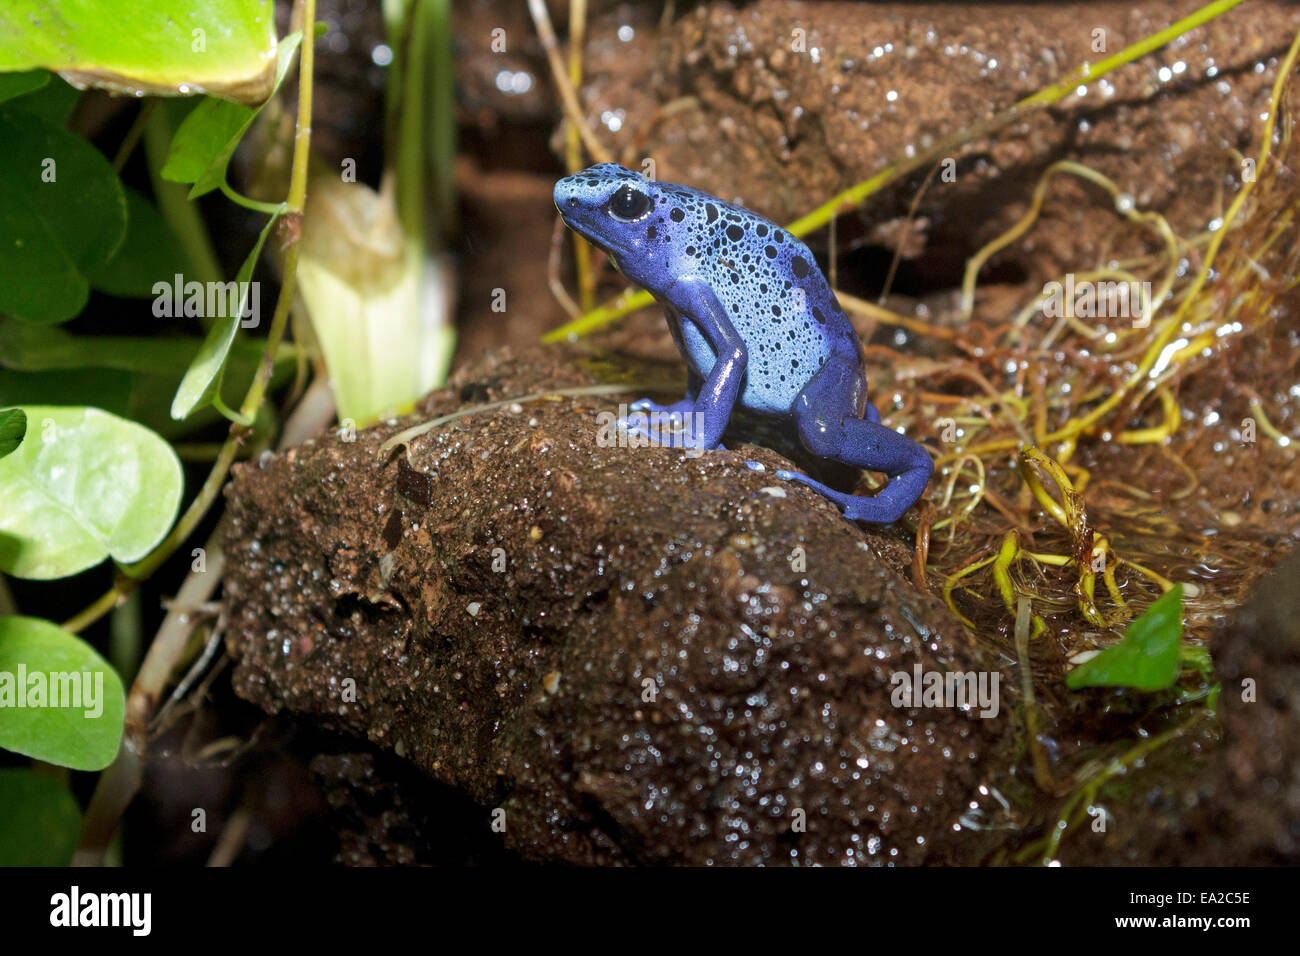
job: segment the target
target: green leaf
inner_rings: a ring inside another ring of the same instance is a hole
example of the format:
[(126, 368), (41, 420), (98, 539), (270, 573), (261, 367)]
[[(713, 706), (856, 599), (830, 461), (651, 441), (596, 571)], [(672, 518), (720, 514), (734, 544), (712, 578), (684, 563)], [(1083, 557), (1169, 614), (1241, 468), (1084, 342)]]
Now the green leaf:
[(10, 369), (0, 369), (0, 407), (41, 404), (45, 403), (61, 405), (91, 405), (120, 416), (135, 419), (130, 407), (132, 374), (112, 369), (85, 368), (72, 375), (62, 371), (21, 372)]
[[(217, 318), (181, 382), (171, 405), (172, 419), (183, 420), (201, 405), (209, 403), (217, 392), (222, 374), (250, 295), (255, 290), (251, 278), (266, 239), (279, 217), (278, 211), (269, 218), (252, 250), (246, 258), (237, 275), (238, 307), (229, 314)], [(227, 302), (234, 296), (226, 296), (223, 301)]]
[[(226, 182), (226, 170), (236, 148), (262, 107), (255, 109), (208, 97), (187, 116), (178, 129), (160, 173), (163, 178), (170, 181), (195, 184), (188, 195), (192, 199), (221, 187)], [(272, 93), (279, 88), (301, 39), (301, 32), (294, 32), (278, 43), (277, 66)]]
[(0, 8), (0, 61), (9, 71), (45, 67), (80, 85), (102, 85), (116, 92), (178, 94), (205, 92), (249, 103), (265, 101), (272, 86), (276, 43), (271, 0), (65, 0), (6, 0)]
[(1128, 627), (1123, 641), (1106, 649), (1068, 674), (1067, 685), (1070, 689), (1099, 686), (1125, 686), (1147, 691), (1161, 690), (1171, 686), (1178, 676), (1182, 627), (1182, 585), (1177, 583)]
[(78, 841), (81, 824), (81, 812), (77, 801), (65, 786), (53, 778), (24, 769), (1, 769), (0, 774), (0, 867), (25, 866), (66, 866), (70, 863)]
[(226, 169), (236, 147), (255, 116), (254, 110), (235, 103), (210, 97), (201, 101), (182, 123), (172, 141), (171, 147), (160, 173), (163, 179), (175, 182), (195, 184), (189, 195), (191, 199), (217, 188), (224, 181)]
[(40, 760), (79, 770), (98, 771), (112, 762), (118, 751), (124, 726), (125, 698), (122, 683), (113, 668), (87, 643), (42, 618), (0, 617), (0, 747)]
[(25, 434), (27, 421), (25, 413), (20, 409), (0, 410), (0, 458), (3, 458), (18, 448)]
[[(0, 320), (0, 365), (27, 371), (34, 371), (96, 367), (159, 374), (179, 371), (194, 353), (196, 337), (149, 337), (73, 335), (60, 328)], [(44, 404), (72, 404), (66, 402)]]
[(124, 186), (128, 211), (128, 226), (125, 239), (112, 257), (105, 263), (90, 271), (88, 278), (93, 288), (115, 296), (141, 298), (152, 296), (155, 282), (164, 281), (170, 284), (175, 275), (191, 272), (190, 263), (180, 243), (164, 221), (156, 206), (136, 190)]
[(127, 220), (126, 201), (120, 182), (107, 160), (93, 146), (60, 126), (16, 109), (1, 109), (0, 118), (0, 182), (5, 184), (0, 193), (0, 311), (35, 322), (60, 322), (77, 315), (89, 296), (87, 273), (110, 259), (124, 238)]
[(47, 85), (51, 75), (46, 71), (42, 70), (36, 70), (28, 72), (0, 74), (0, 103), (23, 95)]
[[(151, 337), (71, 335), (59, 326), (34, 325), (0, 318), (0, 408), (30, 405), (89, 405), (142, 424), (171, 441), (223, 419), (213, 407), (200, 408), (181, 423), (170, 418), (170, 406), (185, 371), (202, 345), (202, 338), (190, 336)], [(262, 361), (263, 350), (260, 341), (236, 337), (221, 379), (221, 397), (228, 406), (238, 406)], [(296, 360), (290, 349), (280, 351), (272, 381), (273, 389), (289, 380), (296, 370)], [(260, 416), (270, 415), (270, 407), (264, 404)]]
[(80, 97), (81, 92), (56, 75), (45, 73), (49, 78), (48, 82), (36, 91), (14, 99), (5, 104), (6, 108), (24, 112), (41, 118), (57, 126), (66, 126)]
[(180, 504), (183, 480), (180, 462), (171, 447), (151, 430), (93, 407), (30, 406), (24, 409), (32, 426), (17, 451), (0, 460), (0, 570), (18, 577), (34, 579), (62, 578), (98, 564), (109, 556), (122, 563), (134, 562), (149, 553), (171, 528)]
[[(65, 405), (91, 405), (149, 428), (170, 441), (178, 441), (202, 428), (224, 421), (220, 413), (213, 407), (199, 409), (182, 423), (170, 418), (170, 404), (175, 395), (186, 360), (196, 351), (201, 340), (187, 337), (176, 341), (187, 346), (187, 355), (165, 374), (134, 373), (104, 368), (83, 368), (73, 375), (56, 371), (24, 373), (0, 368), (0, 406), (54, 403)], [(222, 398), (227, 405), (238, 406), (260, 361), (260, 352), (254, 355), (242, 345), (256, 345), (237, 340), (222, 380)], [(274, 385), (282, 385), (293, 376), (295, 360), (290, 356), (277, 363)], [(259, 414), (264, 417), (272, 412), (265, 402)]]

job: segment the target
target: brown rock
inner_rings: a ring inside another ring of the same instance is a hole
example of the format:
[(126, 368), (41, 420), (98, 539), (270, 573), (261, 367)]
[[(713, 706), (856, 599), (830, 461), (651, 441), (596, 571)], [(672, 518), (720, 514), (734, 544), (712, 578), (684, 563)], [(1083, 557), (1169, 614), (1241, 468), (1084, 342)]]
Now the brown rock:
[[(376, 451), (392, 427), (364, 431), (352, 444), (327, 437), (237, 469), (230, 489), (225, 600), (237, 692), (272, 712), (286, 711), (367, 740), (476, 800), (479, 811), (438, 826), (487, 827), (500, 808), (504, 843), (527, 858), (588, 863), (913, 863), (953, 858), (949, 840), (987, 757), (1012, 729), (1010, 704), (988, 721), (956, 709), (893, 707), (890, 680), (894, 672), (986, 670), (991, 666), (936, 597), (919, 593), (903, 574), (911, 553), (896, 531), (854, 527), (819, 495), (775, 480), (771, 451), (733, 448), (692, 458), (668, 449), (599, 447), (597, 412), (616, 400), (565, 398), (475, 414), (434, 430), (410, 444), (410, 467), (429, 476), (432, 496), (405, 496), (396, 452), (381, 461)], [(562, 352), (494, 357), (422, 404), (421, 418), (479, 402), (590, 382)], [(749, 471), (745, 458), (764, 458), (770, 471)], [(806, 833), (792, 825), (804, 810)], [(802, 547), (807, 570), (791, 557)]]

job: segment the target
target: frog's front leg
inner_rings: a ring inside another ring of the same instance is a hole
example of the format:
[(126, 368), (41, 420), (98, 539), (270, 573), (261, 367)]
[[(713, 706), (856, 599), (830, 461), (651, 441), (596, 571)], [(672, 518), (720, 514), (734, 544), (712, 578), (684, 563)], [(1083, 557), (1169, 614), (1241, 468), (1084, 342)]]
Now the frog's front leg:
[(680, 320), (693, 322), (708, 343), (716, 358), (712, 368), (692, 396), (670, 406), (658, 406), (648, 400), (635, 403), (631, 408), (681, 416), (684, 426), (678, 431), (665, 431), (634, 422), (634, 430), (668, 446), (696, 449), (720, 449), (720, 439), (726, 428), (744, 377), (748, 358), (744, 343), (727, 316), (724, 308), (706, 281), (699, 277), (689, 276), (677, 280), (664, 295), (680, 315)]

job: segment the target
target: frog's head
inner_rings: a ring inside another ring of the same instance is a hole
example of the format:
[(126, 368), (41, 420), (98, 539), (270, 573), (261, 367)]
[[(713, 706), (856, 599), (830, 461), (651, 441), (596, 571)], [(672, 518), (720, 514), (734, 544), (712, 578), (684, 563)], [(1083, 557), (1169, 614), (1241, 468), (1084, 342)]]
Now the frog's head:
[(566, 225), (609, 254), (616, 267), (633, 279), (645, 283), (645, 277), (638, 274), (653, 266), (655, 251), (650, 240), (656, 238), (654, 184), (633, 171), (616, 164), (604, 162), (558, 180), (554, 188), (554, 202)]

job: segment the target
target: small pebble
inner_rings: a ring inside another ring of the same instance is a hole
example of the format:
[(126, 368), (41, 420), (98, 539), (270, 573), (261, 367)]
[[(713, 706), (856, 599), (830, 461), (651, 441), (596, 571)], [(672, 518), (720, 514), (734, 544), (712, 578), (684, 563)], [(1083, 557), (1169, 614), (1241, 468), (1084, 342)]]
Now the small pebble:
[(786, 492), (783, 488), (774, 486), (768, 486), (759, 490), (773, 497), (780, 498), (786, 498), (787, 496)]
[(481, 604), (478, 602), (470, 602), (466, 608), (467, 612), (473, 617), (477, 617), (481, 608)]

